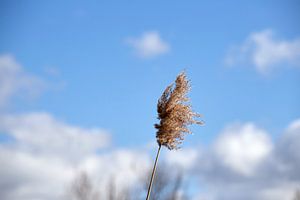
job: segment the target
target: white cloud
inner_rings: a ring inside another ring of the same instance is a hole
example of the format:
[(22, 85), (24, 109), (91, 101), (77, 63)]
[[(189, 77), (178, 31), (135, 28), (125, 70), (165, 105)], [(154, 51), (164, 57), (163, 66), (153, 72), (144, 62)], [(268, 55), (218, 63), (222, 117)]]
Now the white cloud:
[(34, 152), (44, 155), (58, 155), (63, 156), (67, 159), (78, 160), (87, 155), (94, 152), (98, 149), (108, 146), (110, 140), (109, 135), (106, 131), (96, 128), (87, 129), (69, 125), (54, 119), (50, 114), (38, 112), (40, 113), (31, 113), (15, 115), (6, 115), (0, 116), (0, 131), (9, 134), (15, 141), (15, 147), (22, 148), (22, 150)]
[(97, 189), (100, 189), (101, 199), (106, 198), (107, 192), (106, 187), (113, 182), (117, 187), (115, 192), (119, 192), (125, 189), (138, 185), (141, 177), (145, 175), (149, 165), (149, 156), (141, 151), (118, 149), (104, 153), (95, 153), (87, 155), (78, 163), (73, 163), (64, 158), (61, 158), (59, 154), (50, 156), (48, 155), (38, 155), (32, 152), (26, 152), (4, 148), (0, 148), (0, 160), (1, 164), (0, 169), (0, 199), (7, 200), (12, 200), (25, 199), (23, 200), (40, 199), (55, 200), (62, 199), (65, 194), (70, 183), (79, 172), (84, 171), (88, 174), (97, 185)]
[(23, 70), (21, 65), (17, 62), (13, 56), (8, 54), (3, 54), (5, 55), (0, 55), (0, 108), (5, 106), (9, 101), (13, 95), (17, 95), (21, 92), (22, 95), (29, 96), (35, 96), (43, 89), (44, 85), (43, 81), (36, 77), (27, 73)]
[(286, 131), (290, 133), (300, 132), (300, 119), (298, 119), (293, 121), (292, 121), (288, 127)]
[(283, 183), (278, 186), (277, 186), (270, 188), (265, 189), (260, 192), (259, 191), (258, 197), (259, 199), (264, 200), (294, 200), (295, 195), (295, 191), (299, 188), (299, 183)]
[[(118, 149), (105, 148), (109, 143), (107, 132), (99, 129), (85, 129), (61, 122), (47, 113), (31, 113), (20, 115), (6, 115), (1, 117), (0, 129), (15, 139), (12, 143), (0, 143), (0, 198), (5, 200), (30, 199), (61, 199), (69, 183), (79, 171), (86, 171), (101, 190), (101, 198), (106, 198), (108, 185), (113, 180), (118, 190), (138, 185), (142, 187), (141, 180), (152, 165), (152, 158), (147, 150), (134, 149), (130, 148)], [(277, 143), (272, 142), (267, 132), (253, 123), (248, 123), (229, 126), (222, 131), (214, 144), (199, 153), (199, 148), (185, 148), (178, 151), (163, 151), (160, 163), (164, 162), (173, 172), (178, 165), (183, 169), (186, 176), (192, 176), (185, 179), (192, 179), (198, 177), (202, 182), (198, 185), (202, 188), (196, 199), (227, 200), (254, 200), (258, 199), (267, 200), (289, 200), (300, 187), (300, 175), (298, 171), (300, 167), (300, 127), (299, 120), (295, 120), (288, 125), (286, 130), (279, 139)]]
[(237, 200), (241, 199), (246, 200), (254, 200), (258, 199), (265, 200), (291, 200), (296, 191), (300, 189), (300, 175), (299, 171), (300, 165), (300, 126), (299, 119), (290, 123), (287, 128), (276, 143), (272, 142), (267, 132), (251, 123), (230, 126), (223, 131), (221, 133), (214, 145), (199, 157), (198, 165), (195, 167), (202, 184), (205, 185), (206, 190), (198, 198), (207, 196), (214, 200)]
[[(290, 123), (285, 132), (281, 137), (276, 147), (276, 153), (275, 151), (277, 166), (277, 174), (282, 176), (287, 177), (292, 180), (294, 179), (299, 180), (300, 180), (300, 172), (299, 174), (300, 165), (300, 119), (299, 119)], [(299, 188), (300, 190), (300, 186), (299, 184)]]
[(164, 154), (166, 154), (163, 159), (165, 159), (167, 163), (168, 163), (173, 166), (176, 166), (186, 171), (192, 169), (197, 161), (197, 160), (199, 156), (199, 149), (189, 148), (184, 148), (186, 149), (181, 149), (172, 151), (168, 151)]
[(272, 30), (264, 30), (264, 31), (253, 33), (239, 46), (233, 47), (226, 58), (226, 63), (230, 65), (238, 65), (250, 63), (254, 66), (259, 73), (265, 74), (279, 67), (294, 66), (300, 68), (300, 37), (293, 40), (280, 40), (275, 38), (274, 34)]
[[(86, 171), (95, 180), (102, 180), (99, 187), (104, 188), (113, 180), (120, 190), (137, 183), (142, 174), (148, 169), (149, 163), (149, 158), (147, 154), (133, 149), (118, 149), (110, 150), (107, 148), (110, 143), (110, 138), (108, 133), (98, 128), (87, 129), (63, 123), (46, 113), (27, 113), (29, 114), (9, 115), (3, 114), (0, 117), (0, 134), (5, 133), (14, 139), (9, 142), (0, 142), (0, 199), (7, 200), (15, 200), (22, 199), (26, 200), (35, 199), (62, 199), (67, 187), (76, 174), (80, 171)], [(107, 191), (103, 190), (101, 194), (106, 195)]]
[(166, 53), (170, 51), (170, 47), (166, 42), (162, 40), (158, 32), (154, 31), (149, 31), (151, 32), (146, 32), (143, 34), (138, 38), (130, 38), (127, 40), (128, 44), (132, 46), (134, 49), (135, 53), (139, 56), (143, 58), (149, 58), (158, 56)]
[(61, 159), (43, 155), (37, 155), (33, 153), (23, 152), (19, 150), (6, 148), (2, 146), (0, 149), (0, 163), (1, 161), (0, 170), (0, 198), (4, 200), (13, 200), (22, 199), (26, 200), (37, 199), (59, 199), (62, 195), (64, 191), (64, 185), (67, 185), (71, 181), (75, 171), (73, 166)]
[(119, 192), (124, 189), (129, 188), (134, 185), (138, 185), (144, 175), (148, 172), (149, 158), (147, 154), (133, 150), (127, 150), (117, 149), (103, 153), (98, 154), (94, 153), (81, 158), (82, 160), (76, 164), (69, 161), (62, 157), (58, 154), (54, 156), (44, 155), (38, 155), (34, 153), (4, 148), (0, 148), (0, 162), (3, 163), (0, 167), (0, 199), (7, 200), (16, 200), (23, 199), (27, 200), (36, 199), (61, 199), (65, 194), (70, 183), (79, 172), (84, 171), (92, 178), (92, 181), (96, 183), (101, 195), (105, 198), (108, 192), (106, 188), (112, 181), (117, 187), (115, 192)]
[(82, 162), (78, 169), (86, 171), (93, 177), (97, 180), (102, 180), (97, 184), (101, 185), (101, 189), (105, 190), (101, 193), (107, 194), (106, 187), (113, 181), (117, 187), (119, 193), (120, 192), (125, 189), (135, 187), (140, 184), (141, 178), (146, 176), (150, 165), (150, 159), (148, 153), (143, 151), (139, 151), (134, 149), (117, 149), (101, 154), (88, 157)]
[(272, 144), (269, 138), (267, 133), (263, 130), (258, 128), (253, 124), (250, 123), (242, 125), (232, 126), (226, 129), (217, 140), (214, 148), (217, 155), (221, 162), (235, 171), (244, 175), (251, 176), (255, 171), (260, 162), (264, 160), (266, 156), (268, 156), (272, 149)]

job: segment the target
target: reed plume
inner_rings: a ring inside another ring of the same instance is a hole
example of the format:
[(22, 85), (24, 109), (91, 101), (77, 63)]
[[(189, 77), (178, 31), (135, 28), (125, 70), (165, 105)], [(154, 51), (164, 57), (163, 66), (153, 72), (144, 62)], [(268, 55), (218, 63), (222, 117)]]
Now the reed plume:
[(194, 119), (201, 116), (197, 113), (193, 112), (189, 103), (189, 99), (187, 96), (187, 94), (190, 89), (190, 82), (186, 78), (186, 74), (183, 72), (177, 76), (175, 83), (175, 89), (173, 83), (167, 87), (158, 101), (157, 110), (158, 114), (159, 124), (155, 124), (155, 127), (157, 130), (156, 136), (158, 144), (165, 146), (170, 150), (177, 149), (179, 144), (181, 144), (184, 139), (184, 134), (192, 132), (188, 129), (188, 125), (195, 124), (203, 124), (203, 122)]
[(184, 139), (184, 135), (191, 132), (188, 127), (189, 125), (196, 124), (202, 125), (204, 123), (202, 121), (198, 121), (197, 118), (201, 116), (197, 113), (193, 112), (190, 104), (187, 95), (190, 89), (190, 82), (187, 80), (185, 72), (181, 72), (177, 77), (175, 81), (175, 87), (173, 83), (167, 87), (158, 101), (157, 108), (159, 123), (154, 125), (157, 130), (156, 135), (157, 142), (159, 147), (157, 153), (151, 177), (147, 195), (146, 200), (149, 200), (154, 177), (161, 148), (161, 146), (165, 146), (170, 150), (177, 149)]

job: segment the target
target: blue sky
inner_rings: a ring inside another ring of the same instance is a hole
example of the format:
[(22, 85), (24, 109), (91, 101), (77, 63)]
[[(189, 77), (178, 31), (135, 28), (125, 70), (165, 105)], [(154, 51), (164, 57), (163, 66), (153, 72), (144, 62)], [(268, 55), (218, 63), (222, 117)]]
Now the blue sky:
[(36, 95), (25, 94), (17, 87), (5, 97), (0, 108), (1, 115), (37, 112), (47, 113), (59, 121), (88, 129), (98, 126), (110, 133), (113, 147), (131, 148), (140, 147), (155, 141), (156, 103), (166, 86), (171, 83), (182, 70), (186, 70), (188, 76), (192, 83), (192, 89), (190, 95), (194, 110), (204, 115), (205, 126), (192, 128), (194, 135), (188, 136), (183, 146), (188, 148), (212, 145), (222, 129), (230, 124), (251, 122), (266, 130), (271, 138), (276, 140), (291, 122), (300, 117), (300, 89), (300, 34), (299, 17), (300, 3), (295, 1), (158, 1), (13, 1), (0, 0), (0, 55), (8, 56), (22, 68), (23, 76), (34, 78), (28, 85), (38, 91)]
[[(38, 100), (30, 104), (19, 103), (18, 109), (25, 110), (31, 109), (48, 111), (67, 121), (85, 126), (100, 126), (112, 131), (117, 145), (137, 145), (143, 141), (148, 141), (153, 138), (156, 113), (155, 108), (157, 100), (166, 85), (172, 81), (181, 70), (186, 69), (193, 86), (191, 94), (194, 109), (204, 114), (207, 126), (195, 129), (195, 140), (209, 142), (212, 136), (227, 123), (233, 121), (255, 121), (267, 128), (282, 129), (287, 122), (299, 116), (299, 93), (297, 89), (299, 82), (299, 71), (289, 69), (274, 73), (267, 77), (261, 76), (251, 69), (245, 67), (228, 68), (223, 63), (229, 48), (233, 45), (240, 44), (250, 33), (270, 29), (274, 30), (282, 39), (295, 39), (299, 34), (300, 28), (297, 24), (299, 5), (294, 1), (263, 1), (240, 2), (192, 1), (188, 3), (179, 1), (157, 2), (153, 1), (149, 2), (133, 1), (129, 3), (112, 1), (103, 2), (95, 1), (84, 2), (76, 1), (53, 2), (25, 1), (27, 2), (2, 1), (0, 52), (13, 54), (26, 70), (43, 77), (50, 82), (63, 82), (63, 88), (43, 94)], [(167, 54), (148, 59), (137, 58), (126, 43), (126, 38), (137, 37), (147, 31), (157, 31), (163, 40), (170, 44), (170, 50)], [(51, 69), (57, 70), (57, 75), (53, 77), (46, 73)]]

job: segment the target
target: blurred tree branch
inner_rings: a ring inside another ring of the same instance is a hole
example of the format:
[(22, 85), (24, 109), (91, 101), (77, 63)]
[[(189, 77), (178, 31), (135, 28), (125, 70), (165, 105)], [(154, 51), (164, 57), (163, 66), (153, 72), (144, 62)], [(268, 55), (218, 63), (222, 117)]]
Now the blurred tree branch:
[(85, 172), (80, 172), (75, 178), (71, 184), (70, 187), (69, 195), (68, 195), (71, 199), (72, 200), (99, 200), (99, 192), (95, 190), (94, 186), (93, 186), (92, 182), (89, 177)]
[[(140, 184), (136, 187), (130, 188), (121, 188), (117, 183), (114, 177), (111, 177), (109, 182), (106, 185), (106, 187), (95, 189), (97, 188), (87, 173), (83, 172), (79, 172), (70, 184), (67, 197), (68, 200), (139, 200), (144, 199), (144, 195), (146, 194), (149, 181), (150, 177), (140, 177)], [(158, 169), (155, 179), (155, 183), (153, 189), (152, 188), (151, 200), (188, 200), (187, 196), (183, 193), (183, 173), (176, 167), (172, 166), (172, 170), (169, 170), (171, 166), (166, 167), (162, 167)], [(104, 191), (101, 197), (99, 191), (100, 189)], [(139, 188), (138, 186), (143, 186)]]

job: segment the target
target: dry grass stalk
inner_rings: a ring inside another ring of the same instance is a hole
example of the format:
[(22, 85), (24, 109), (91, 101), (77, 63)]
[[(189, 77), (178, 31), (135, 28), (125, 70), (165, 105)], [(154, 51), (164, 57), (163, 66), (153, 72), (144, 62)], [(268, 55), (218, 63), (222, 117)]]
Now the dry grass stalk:
[(190, 133), (192, 132), (188, 129), (188, 125), (195, 124), (203, 124), (203, 121), (198, 121), (194, 118), (200, 117), (200, 115), (192, 111), (191, 106), (189, 103), (189, 98), (187, 98), (187, 94), (190, 89), (190, 84), (186, 77), (186, 74), (183, 72), (177, 76), (175, 83), (175, 89), (173, 84), (169, 85), (165, 90), (162, 95), (158, 102), (157, 108), (158, 114), (158, 119), (160, 119), (160, 123), (155, 125), (157, 132), (156, 136), (158, 144), (166, 147), (171, 150), (173, 149), (177, 149), (179, 144), (181, 144), (184, 139), (185, 133)]
[(157, 109), (158, 113), (159, 124), (155, 124), (155, 127), (157, 130), (156, 136), (159, 147), (157, 153), (151, 177), (147, 195), (146, 200), (150, 199), (151, 190), (157, 166), (157, 164), (161, 148), (161, 146), (165, 146), (170, 150), (177, 149), (184, 139), (184, 135), (191, 132), (187, 127), (192, 124), (197, 124), (201, 125), (204, 123), (195, 119), (200, 116), (200, 115), (192, 111), (191, 105), (189, 103), (189, 99), (187, 96), (187, 94), (190, 89), (190, 84), (186, 77), (186, 73), (182, 72), (177, 77), (175, 81), (175, 88), (173, 83), (167, 87), (158, 101)]

